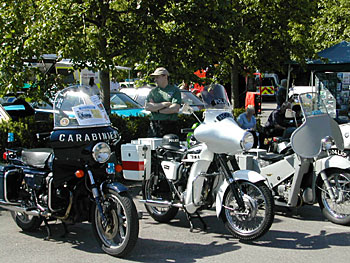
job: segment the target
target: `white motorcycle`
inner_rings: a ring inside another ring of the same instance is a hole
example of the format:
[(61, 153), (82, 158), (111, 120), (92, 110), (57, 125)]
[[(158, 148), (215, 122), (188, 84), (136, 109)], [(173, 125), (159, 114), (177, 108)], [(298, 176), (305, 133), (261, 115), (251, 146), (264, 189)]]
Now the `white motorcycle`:
[(257, 149), (252, 150), (247, 153), (237, 155), (237, 160), (241, 169), (252, 169), (259, 173), (265, 177), (273, 193), (275, 200), (275, 204), (291, 208), (300, 206), (304, 204), (314, 204), (318, 202), (324, 216), (329, 220), (334, 223), (346, 225), (350, 223), (350, 161), (340, 156), (331, 156), (328, 151), (334, 147), (340, 150), (344, 150), (344, 145), (342, 135), (338, 125), (327, 113), (327, 106), (323, 103), (325, 98), (323, 92), (317, 93), (305, 93), (299, 95), (299, 100), (303, 115), (304, 123), (292, 133), (290, 140), (290, 146), (283, 150), (284, 154), (279, 154), (267, 153), (265, 150)]
[(168, 222), (175, 217), (180, 207), (184, 210), (190, 223), (191, 231), (193, 230), (192, 218), (198, 218), (206, 229), (205, 223), (198, 212), (203, 209), (210, 209), (215, 202), (217, 217), (222, 219), (226, 227), (234, 237), (244, 240), (253, 240), (265, 234), (269, 229), (274, 219), (274, 204), (271, 192), (265, 183), (265, 179), (259, 173), (248, 170), (234, 170), (238, 167), (231, 160), (234, 155), (240, 152), (249, 150), (253, 144), (253, 136), (238, 126), (233, 118), (232, 109), (228, 101), (227, 95), (223, 86), (216, 84), (205, 88), (202, 94), (204, 100), (209, 106), (204, 113), (205, 117), (203, 122), (193, 131), (194, 136), (198, 143), (189, 149), (180, 145), (178, 136), (173, 134), (165, 135), (162, 140), (162, 145), (158, 147), (150, 154), (144, 156), (151, 156), (146, 161), (146, 166), (143, 184), (143, 202), (151, 217), (160, 222)]

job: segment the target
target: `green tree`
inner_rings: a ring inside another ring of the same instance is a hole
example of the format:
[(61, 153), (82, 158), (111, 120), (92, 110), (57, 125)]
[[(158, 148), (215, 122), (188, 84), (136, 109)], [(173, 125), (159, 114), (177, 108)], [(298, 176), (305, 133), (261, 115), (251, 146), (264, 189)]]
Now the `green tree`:
[(315, 44), (316, 51), (320, 51), (324, 49), (332, 46), (342, 41), (350, 41), (350, 2), (346, 0), (324, 0), (318, 1), (318, 5), (319, 11), (317, 17), (314, 18), (314, 23), (312, 29), (312, 40)]
[(213, 76), (224, 82), (232, 81), (233, 98), (238, 99), (237, 75), (258, 69), (262, 71), (282, 71), (285, 67), (285, 62), (291, 59), (302, 62), (307, 57), (312, 57), (314, 53), (313, 42), (309, 41), (312, 22), (317, 16), (317, 2), (310, 0), (206, 0), (188, 0), (184, 1), (168, 0), (44, 0), (19, 1), (1, 0), (0, 12), (1, 16), (0, 38), (3, 47), (0, 52), (1, 85), (11, 89), (21, 84), (27, 76), (22, 72), (27, 72), (22, 59), (47, 53), (53, 53), (72, 60), (78, 68), (88, 67), (94, 70), (100, 70), (104, 103), (109, 109), (109, 72), (116, 65), (135, 66), (147, 76), (156, 66), (164, 66), (169, 69), (173, 82), (179, 83), (183, 80), (197, 80), (193, 72), (199, 69), (209, 68)]

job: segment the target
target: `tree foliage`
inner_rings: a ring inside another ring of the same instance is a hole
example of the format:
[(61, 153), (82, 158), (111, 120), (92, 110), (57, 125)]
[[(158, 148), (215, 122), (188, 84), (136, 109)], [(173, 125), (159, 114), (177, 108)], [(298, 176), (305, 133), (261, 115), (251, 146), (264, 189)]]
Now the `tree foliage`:
[[(329, 42), (339, 40), (342, 31), (349, 35), (347, 27), (349, 5), (346, 0), (317, 1), (307, 0), (189, 0), (182, 1), (170, 0), (32, 0), (25, 1), (10, 0), (0, 0), (0, 36), (2, 48), (0, 52), (0, 84), (3, 88), (2, 92), (15, 89), (21, 86), (29, 74), (23, 59), (44, 54), (57, 54), (63, 58), (71, 58), (77, 68), (89, 67), (94, 70), (101, 70), (102, 82), (105, 98), (105, 106), (109, 101), (109, 73), (117, 65), (132, 66), (146, 76), (158, 66), (164, 66), (169, 69), (173, 82), (179, 83), (183, 80), (197, 80), (193, 72), (199, 69), (209, 68), (212, 75), (222, 82), (229, 83), (233, 73), (240, 74), (255, 70), (280, 72), (286, 70), (285, 63), (290, 59), (300, 62), (315, 55), (315, 49), (327, 46)], [(46, 90), (40, 86), (36, 91), (40, 95)], [(47, 83), (58, 80), (47, 79)]]

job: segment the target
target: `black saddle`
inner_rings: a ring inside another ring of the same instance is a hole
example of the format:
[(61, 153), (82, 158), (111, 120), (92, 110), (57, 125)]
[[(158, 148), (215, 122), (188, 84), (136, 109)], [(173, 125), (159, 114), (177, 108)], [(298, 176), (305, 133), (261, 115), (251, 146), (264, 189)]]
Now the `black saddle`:
[(53, 150), (50, 148), (35, 148), (33, 149), (26, 149), (22, 151), (22, 161), (27, 165), (37, 168), (46, 168), (48, 167), (49, 159), (50, 161), (53, 155)]

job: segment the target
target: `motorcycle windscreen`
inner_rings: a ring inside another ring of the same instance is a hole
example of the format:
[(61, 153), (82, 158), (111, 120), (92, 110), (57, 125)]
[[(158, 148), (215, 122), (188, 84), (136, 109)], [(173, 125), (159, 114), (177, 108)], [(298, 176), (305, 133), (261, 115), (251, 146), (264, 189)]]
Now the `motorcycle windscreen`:
[(334, 140), (338, 149), (343, 150), (344, 146), (342, 135), (339, 127), (337, 123), (327, 114), (321, 114), (319, 115), (308, 116), (305, 121), (299, 128), (295, 130), (291, 137), (291, 144), (294, 152), (304, 158), (312, 158), (318, 156), (321, 151), (322, 144), (321, 141), (324, 138), (328, 136), (332, 137)]

